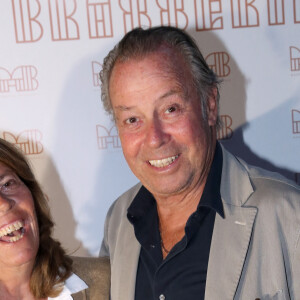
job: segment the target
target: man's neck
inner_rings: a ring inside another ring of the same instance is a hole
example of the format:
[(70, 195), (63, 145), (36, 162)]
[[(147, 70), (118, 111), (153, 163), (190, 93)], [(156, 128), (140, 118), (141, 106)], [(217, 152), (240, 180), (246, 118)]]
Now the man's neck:
[(165, 258), (173, 247), (176, 244), (184, 237), (185, 233), (185, 227), (188, 219), (193, 212), (195, 212), (199, 203), (205, 184), (203, 184), (200, 188), (193, 192), (182, 195), (178, 195), (170, 197), (164, 198), (158, 198), (156, 199), (160, 233), (163, 258)]
[(204, 181), (201, 186), (188, 192), (172, 196), (166, 197), (155, 197), (156, 201), (158, 214), (160, 223), (163, 227), (171, 227), (185, 226), (186, 222), (191, 214), (196, 210), (202, 195), (205, 185)]

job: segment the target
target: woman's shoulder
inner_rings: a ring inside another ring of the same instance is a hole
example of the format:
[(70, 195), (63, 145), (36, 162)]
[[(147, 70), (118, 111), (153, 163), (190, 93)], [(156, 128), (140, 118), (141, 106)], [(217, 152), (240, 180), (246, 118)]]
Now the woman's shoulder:
[(110, 281), (110, 265), (108, 257), (80, 257), (70, 256), (73, 262), (72, 269), (74, 273), (88, 285), (89, 289), (89, 294), (98, 294), (109, 295)]
[(109, 257), (84, 257), (74, 256), (70, 256), (71, 260), (72, 258), (74, 270), (76, 269), (80, 270), (82, 268), (86, 269), (87, 268), (92, 271), (93, 270), (98, 270), (99, 267), (103, 268), (103, 270), (107, 272), (109, 270), (110, 266), (109, 261)]

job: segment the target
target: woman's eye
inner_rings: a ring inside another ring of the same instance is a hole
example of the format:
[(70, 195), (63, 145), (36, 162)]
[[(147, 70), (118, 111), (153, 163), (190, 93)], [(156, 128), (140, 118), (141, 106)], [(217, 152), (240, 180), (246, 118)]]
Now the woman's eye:
[(18, 181), (14, 179), (9, 179), (8, 181), (4, 183), (1, 187), (1, 191), (3, 192), (7, 192), (14, 191), (19, 185)]

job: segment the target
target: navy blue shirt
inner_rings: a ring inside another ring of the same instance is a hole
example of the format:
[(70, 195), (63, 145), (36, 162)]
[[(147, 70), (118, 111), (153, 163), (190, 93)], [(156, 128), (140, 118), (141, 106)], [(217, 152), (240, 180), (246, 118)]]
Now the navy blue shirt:
[(141, 188), (128, 209), (128, 219), (133, 224), (136, 237), (141, 245), (136, 281), (135, 296), (135, 300), (161, 300), (204, 299), (207, 270), (211, 241), (216, 212), (224, 218), (224, 213), (220, 193), (220, 185), (222, 169), (222, 151), (220, 145), (217, 143), (214, 159), (210, 170), (204, 190), (196, 211), (190, 216), (186, 224), (185, 231), (185, 235), (171, 250), (167, 257), (163, 259), (161, 248), (161, 242), (156, 202), (151, 193), (144, 187)]

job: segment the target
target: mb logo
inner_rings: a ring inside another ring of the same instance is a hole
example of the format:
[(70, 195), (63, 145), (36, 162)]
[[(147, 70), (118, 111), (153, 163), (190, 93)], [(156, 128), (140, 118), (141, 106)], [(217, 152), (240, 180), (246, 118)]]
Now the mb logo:
[(148, 14), (147, 1), (145, 0), (119, 0), (119, 6), (123, 14), (123, 19), (124, 29), (126, 33), (135, 27), (139, 27), (143, 25), (151, 27), (152, 23), (149, 15)]
[(9, 132), (3, 132), (3, 139), (11, 143), (16, 145), (18, 147), (27, 155), (39, 154), (43, 152), (43, 146), (41, 142), (42, 137), (42, 133), (38, 130), (34, 129), (30, 130), (26, 130), (17, 135), (15, 135)]
[(95, 61), (92, 61), (92, 74), (93, 82), (93, 86), (98, 87), (100, 86), (100, 81), (99, 74), (102, 68), (102, 66), (99, 62)]
[(293, 134), (300, 134), (300, 111), (298, 110), (293, 109), (291, 112), (292, 116), (292, 128)]
[(296, 71), (300, 71), (300, 49), (296, 47), (292, 46), (290, 48), (290, 67), (292, 72)]
[(232, 126), (231, 128), (233, 121), (232, 123), (232, 118), (228, 115), (221, 115), (220, 117), (222, 124), (221, 128), (218, 130), (217, 135), (217, 139), (222, 140), (229, 139), (232, 137), (233, 133)]
[(12, 72), (0, 66), (0, 93), (5, 93), (9, 92), (13, 89), (18, 92), (31, 91), (38, 89), (38, 82), (36, 78), (37, 76), (37, 71), (36, 67), (29, 65), (19, 66), (15, 68)]
[(184, 10), (184, 0), (175, 1), (173, 0), (156, 0), (157, 5), (160, 10), (160, 14), (161, 24), (170, 26), (172, 24), (185, 30), (188, 26), (189, 20), (189, 18), (187, 14)]
[(230, 58), (228, 53), (224, 52), (212, 52), (214, 53), (210, 53), (205, 59), (210, 68), (220, 77), (228, 77), (231, 71), (229, 64)]
[(105, 127), (101, 125), (97, 125), (96, 128), (97, 134), (98, 148), (102, 150), (108, 149), (109, 146), (113, 148), (121, 148), (121, 144), (117, 131), (116, 127), (114, 126), (109, 130)]

